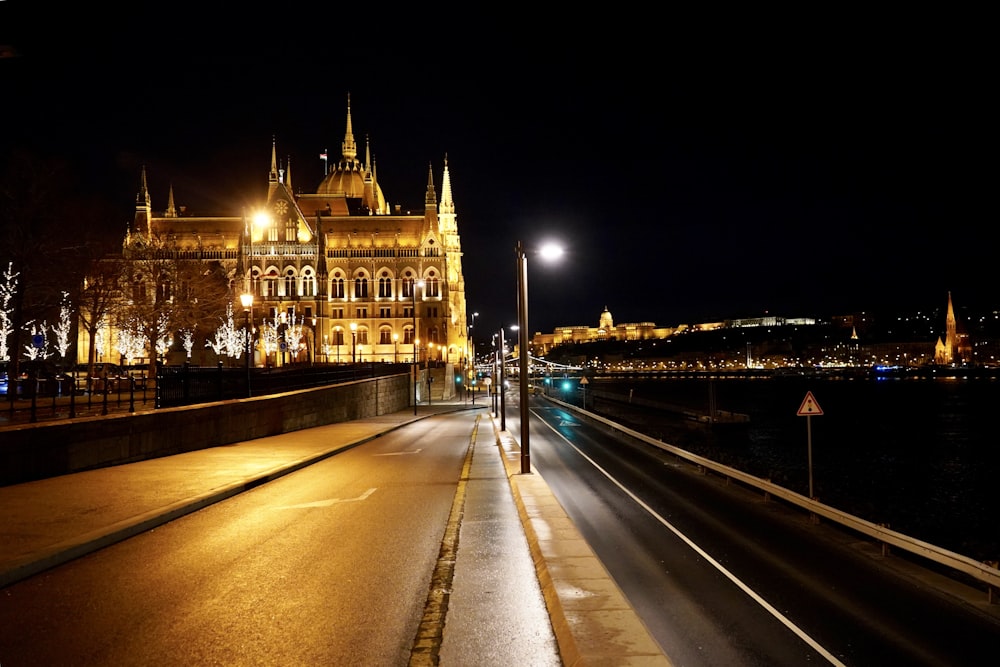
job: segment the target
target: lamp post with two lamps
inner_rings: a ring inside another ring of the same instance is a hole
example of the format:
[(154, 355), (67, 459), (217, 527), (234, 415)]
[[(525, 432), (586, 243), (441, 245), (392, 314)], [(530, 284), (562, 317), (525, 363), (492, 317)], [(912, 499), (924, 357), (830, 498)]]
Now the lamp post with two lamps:
[(468, 352), (468, 359), (471, 363), (471, 376), (467, 372), (468, 384), (467, 389), (473, 389), (472, 393), (473, 405), (475, 405), (475, 379), (476, 375), (475, 348), (473, 337), (475, 319), (480, 315), (477, 311), (472, 314), (472, 321), (468, 328), (467, 338), (469, 347)]
[[(515, 248), (517, 260), (518, 314), (519, 348), (520, 411), (521, 449), (520, 458), (522, 474), (530, 474), (529, 413), (528, 400), (529, 396), (528, 359), (528, 310), (527, 265), (526, 252), (522, 242), (518, 241)], [(562, 249), (553, 245), (543, 245), (539, 253), (543, 259), (554, 259), (562, 255)]]

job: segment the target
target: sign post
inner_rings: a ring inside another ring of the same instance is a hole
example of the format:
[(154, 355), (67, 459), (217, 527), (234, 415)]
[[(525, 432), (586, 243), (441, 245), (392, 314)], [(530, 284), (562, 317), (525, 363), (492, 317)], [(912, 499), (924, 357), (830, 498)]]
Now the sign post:
[(808, 391), (800, 407), (797, 412), (797, 416), (805, 416), (807, 421), (808, 472), (809, 498), (814, 500), (812, 453), (811, 422), (811, 417), (823, 415), (823, 411), (814, 397), (811, 391)]

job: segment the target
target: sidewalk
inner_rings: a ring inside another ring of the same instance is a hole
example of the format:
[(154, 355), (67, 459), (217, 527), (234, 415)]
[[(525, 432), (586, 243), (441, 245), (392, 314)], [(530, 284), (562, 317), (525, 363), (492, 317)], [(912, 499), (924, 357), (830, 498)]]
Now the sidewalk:
[[(501, 432), (482, 404), (477, 407), (483, 414), (470, 463), (460, 482), (462, 508), (449, 604), (439, 645), (440, 664), (525, 664), (527, 650), (532, 665), (614, 664), (619, 665), (670, 665), (538, 474), (520, 475), (518, 447), (508, 431)], [(279, 436), (0, 488), (0, 588), (260, 485), (414, 421), (445, 412), (473, 408), (467, 403), (443, 403), (376, 417), (296, 432), (293, 437)], [(302, 437), (311, 431), (322, 431), (322, 438)]]

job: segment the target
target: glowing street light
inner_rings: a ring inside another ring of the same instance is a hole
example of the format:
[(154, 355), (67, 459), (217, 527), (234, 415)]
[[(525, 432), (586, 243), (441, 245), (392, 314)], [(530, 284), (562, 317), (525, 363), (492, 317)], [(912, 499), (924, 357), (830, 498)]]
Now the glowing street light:
[[(522, 242), (518, 241), (516, 245), (518, 297), (518, 325), (520, 342), (519, 351), (521, 441), (520, 443), (521, 451), (520, 457), (522, 474), (530, 474), (529, 416), (528, 401), (529, 394), (528, 385), (528, 339), (529, 333), (527, 300), (528, 296), (527, 279), (527, 266), (526, 253)], [(546, 244), (540, 248), (539, 254), (543, 259), (552, 260), (562, 255), (562, 249), (556, 245)]]
[(247, 397), (251, 397), (251, 376), (252, 336), (251, 313), (254, 297), (252, 293), (248, 292), (240, 295), (241, 304), (244, 308), (246, 325), (246, 357), (245, 362), (247, 386)]

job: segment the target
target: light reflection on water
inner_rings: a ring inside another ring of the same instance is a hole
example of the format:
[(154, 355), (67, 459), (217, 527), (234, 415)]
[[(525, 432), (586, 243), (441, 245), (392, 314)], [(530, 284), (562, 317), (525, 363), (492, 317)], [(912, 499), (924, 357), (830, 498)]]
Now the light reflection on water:
[[(751, 422), (745, 431), (709, 433), (673, 425), (648, 413), (641, 429), (668, 442), (807, 495), (808, 491), (807, 420), (811, 420), (814, 491), (820, 501), (912, 536), (982, 561), (1000, 558), (1000, 533), (997, 529), (1000, 495), (993, 490), (1000, 475), (1000, 444), (996, 419), (1000, 402), (1000, 380), (941, 378), (930, 379), (722, 378), (714, 380), (687, 378), (644, 381), (593, 382), (592, 389), (616, 390), (626, 394), (706, 410), (712, 394), (718, 409), (748, 414)], [(808, 418), (795, 415), (807, 392), (811, 391), (825, 414)]]

